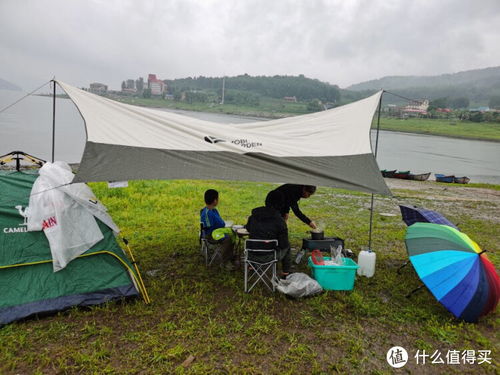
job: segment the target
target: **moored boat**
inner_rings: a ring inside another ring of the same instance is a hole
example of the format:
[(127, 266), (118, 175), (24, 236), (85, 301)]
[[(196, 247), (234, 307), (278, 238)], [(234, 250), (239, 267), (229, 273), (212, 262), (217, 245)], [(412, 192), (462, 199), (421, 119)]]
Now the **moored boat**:
[(412, 180), (422, 181), (426, 181), (429, 177), (431, 174), (431, 172), (427, 172), (429, 173), (417, 174), (412, 174), (410, 173), (408, 178)]
[(451, 183), (453, 183), (455, 179), (455, 176), (451, 175), (437, 174), (435, 174), (436, 182)]
[(395, 175), (396, 170), (387, 170), (383, 169), (385, 170), (381, 170), (382, 176), (388, 178), (394, 178), (394, 173)]
[(454, 179), (454, 183), (465, 184), (469, 183), (470, 180), (471, 179), (465, 176), (461, 177), (455, 177)]
[(409, 169), (408, 171), (398, 171), (394, 173), (394, 178), (405, 179), (409, 179), (410, 173)]

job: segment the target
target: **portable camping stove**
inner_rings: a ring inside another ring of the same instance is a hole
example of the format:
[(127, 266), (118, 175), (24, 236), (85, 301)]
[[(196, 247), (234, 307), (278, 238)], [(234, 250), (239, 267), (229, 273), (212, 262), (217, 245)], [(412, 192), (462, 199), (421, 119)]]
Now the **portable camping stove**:
[(329, 252), (332, 246), (336, 249), (340, 244), (342, 247), (342, 254), (344, 257), (353, 258), (355, 257), (354, 253), (349, 249), (345, 249), (345, 245), (344, 240), (338, 237), (326, 237), (322, 240), (313, 240), (309, 238), (303, 238), (302, 246), (302, 250), (311, 251), (317, 249), (321, 251), (325, 251)]

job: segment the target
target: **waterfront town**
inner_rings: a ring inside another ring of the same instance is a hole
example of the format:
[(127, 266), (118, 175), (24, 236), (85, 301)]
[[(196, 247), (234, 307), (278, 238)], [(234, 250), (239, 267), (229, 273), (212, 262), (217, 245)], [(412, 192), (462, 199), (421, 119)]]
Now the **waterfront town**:
[[(475, 115), (483, 117), (485, 113), (491, 117), (497, 117), (500, 110), (486, 106), (470, 106), (467, 98), (455, 98), (456, 103), (447, 103), (440, 100), (432, 100), (427, 98), (409, 100), (403, 103), (384, 103), (383, 112), (386, 117), (409, 118), (454, 118), (468, 120)], [(82, 88), (92, 93), (117, 99), (126, 97), (155, 98), (167, 100), (185, 101), (194, 94), (194, 100), (189, 100), (190, 103), (198, 101), (197, 97), (204, 96), (202, 90), (187, 89), (181, 90), (169, 86), (169, 80), (160, 78), (155, 74), (149, 73), (146, 81), (142, 76), (136, 79), (130, 78), (122, 81), (120, 90), (111, 90), (107, 84), (96, 82), (90, 83), (89, 88)], [(334, 101), (323, 101), (316, 99), (309, 102), (308, 111), (312, 112), (329, 109), (340, 105)], [(278, 99), (286, 103), (294, 103), (305, 102), (297, 97), (291, 88), (290, 94)], [(219, 104), (224, 104), (219, 95), (208, 98)], [(221, 84), (221, 91), (224, 86)]]

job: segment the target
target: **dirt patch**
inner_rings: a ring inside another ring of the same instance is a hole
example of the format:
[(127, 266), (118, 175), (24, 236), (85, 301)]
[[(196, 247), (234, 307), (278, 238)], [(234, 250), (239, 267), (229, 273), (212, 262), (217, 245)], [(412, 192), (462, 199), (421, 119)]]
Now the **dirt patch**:
[(447, 185), (435, 183), (428, 181), (424, 182), (420, 181), (405, 180), (399, 179), (384, 179), (391, 190), (398, 189), (417, 191), (427, 195), (432, 198), (455, 200), (466, 200), (483, 201), (500, 203), (500, 191), (484, 188), (472, 188), (451, 184)]
[[(500, 207), (500, 191), (486, 188), (466, 187), (458, 185), (446, 184), (441, 184), (429, 181), (425, 182), (395, 179), (384, 179), (394, 194), (393, 201), (399, 204), (405, 204), (421, 206), (430, 209), (438, 210), (445, 215), (452, 215), (459, 219), (463, 215), (478, 220), (484, 220), (496, 223), (500, 223), (500, 215), (498, 215)], [(379, 204), (385, 200), (378, 199)]]

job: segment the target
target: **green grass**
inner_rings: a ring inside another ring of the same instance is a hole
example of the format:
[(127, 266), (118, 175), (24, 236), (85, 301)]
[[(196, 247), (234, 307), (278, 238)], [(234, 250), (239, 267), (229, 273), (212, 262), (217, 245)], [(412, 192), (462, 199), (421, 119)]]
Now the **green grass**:
[[(354, 292), (327, 292), (312, 298), (293, 300), (258, 289), (249, 294), (243, 293), (243, 272), (228, 273), (205, 267), (199, 254), (197, 231), (203, 193), (206, 188), (217, 188), (221, 195), (220, 212), (224, 218), (245, 224), (251, 209), (262, 204), (266, 194), (274, 185), (262, 183), (207, 181), (134, 181), (125, 189), (109, 189), (102, 183), (92, 184), (95, 193), (106, 205), (135, 252), (153, 303), (147, 306), (138, 300), (110, 304), (89, 309), (74, 309), (54, 316), (11, 324), (0, 329), (0, 374), (334, 374), (392, 374), (385, 360), (386, 350), (395, 345), (406, 347), (412, 356), (417, 349), (436, 350), (489, 349), (498, 354), (498, 313), (487, 316), (477, 324), (467, 324), (454, 319), (425, 289), (408, 299), (404, 296), (420, 282), (410, 265), (399, 275), (394, 271), (407, 258), (403, 240), (405, 227), (400, 218), (375, 215), (374, 246), (377, 252), (377, 268), (374, 278), (357, 278)], [(327, 234), (345, 238), (347, 246), (357, 253), (367, 242), (370, 195), (320, 188), (315, 196), (301, 203), (304, 211), (327, 228)], [(401, 199), (426, 207), (440, 210), (491, 253), (490, 257), (498, 266), (500, 247), (498, 236), (500, 225), (495, 216), (500, 206), (495, 202), (467, 200), (450, 204), (445, 194), (433, 198), (416, 196), (410, 191), (394, 191)], [(405, 369), (415, 373), (496, 373), (495, 365), (448, 366), (430, 365), (419, 368), (411, 358)], [(299, 248), (307, 227), (291, 216), (289, 227), (292, 247)], [(397, 203), (394, 198), (376, 198), (376, 212), (398, 213)], [(180, 365), (190, 354), (196, 357), (187, 369)]]
[[(384, 130), (396, 131), (446, 136), (452, 137), (500, 141), (500, 123), (478, 123), (466, 121), (439, 119), (422, 119), (416, 118), (408, 119), (386, 118), (382, 117), (380, 123), (380, 128)], [(376, 118), (373, 123), (374, 128), (376, 125)]]
[(247, 116), (269, 118), (279, 118), (309, 113), (307, 110), (307, 103), (300, 102), (296, 103), (290, 102), (285, 102), (284, 100), (267, 97), (261, 97), (259, 106), (250, 106), (231, 104), (225, 104), (223, 105), (211, 103), (190, 103), (182, 101), (166, 100), (159, 98), (138, 98), (122, 97), (117, 100), (126, 103), (142, 106), (185, 110), (194, 111), (229, 114)]

